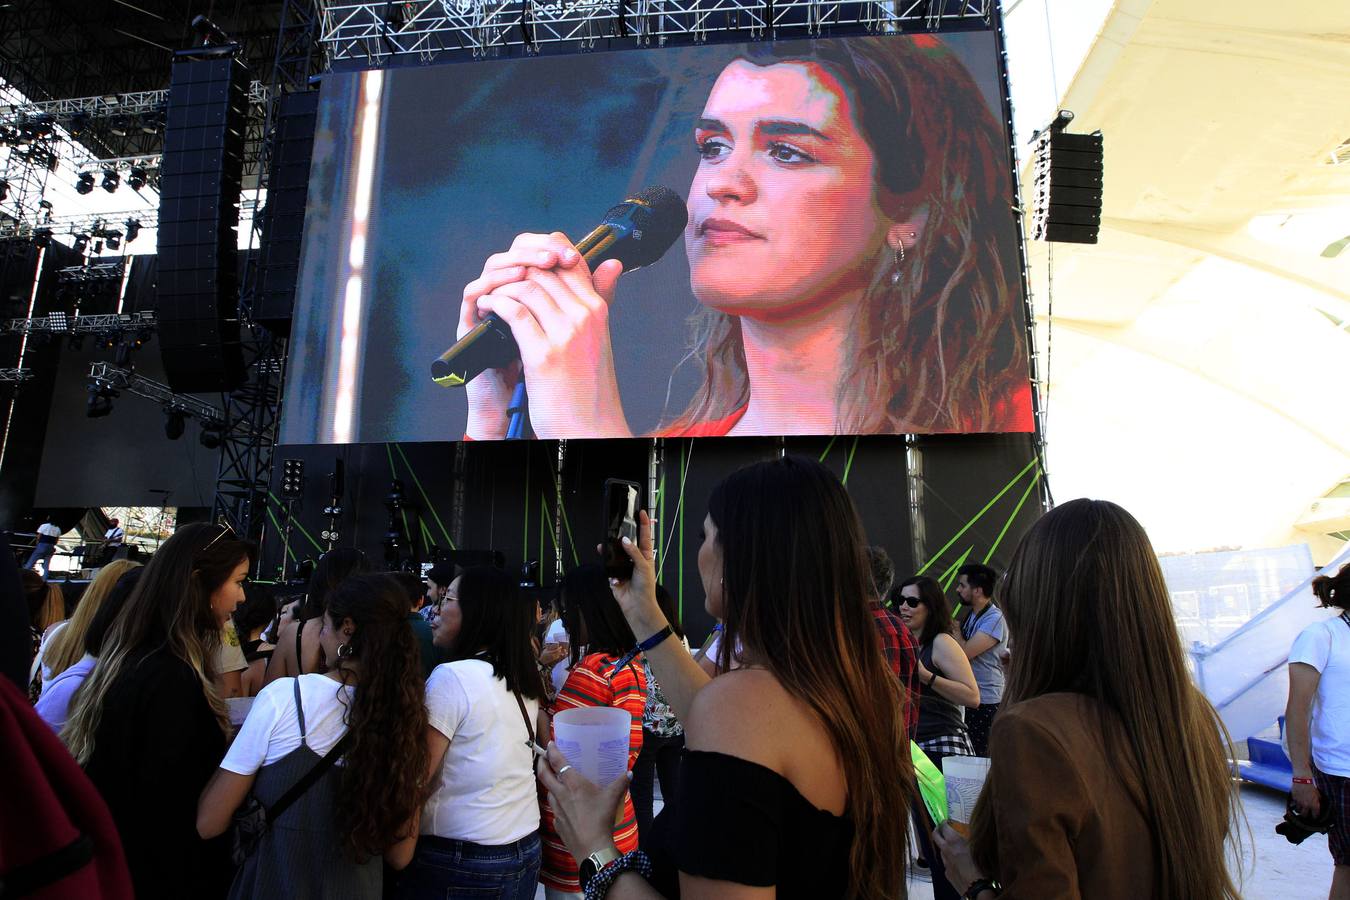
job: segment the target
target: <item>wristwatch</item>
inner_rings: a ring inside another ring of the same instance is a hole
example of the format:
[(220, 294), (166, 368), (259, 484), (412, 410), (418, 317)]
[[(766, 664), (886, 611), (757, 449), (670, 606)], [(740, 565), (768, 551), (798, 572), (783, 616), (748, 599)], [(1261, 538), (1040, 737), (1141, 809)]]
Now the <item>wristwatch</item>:
[(621, 858), (623, 854), (619, 852), (617, 848), (611, 845), (593, 853), (579, 863), (579, 880), (583, 891), (600, 870), (610, 863)]

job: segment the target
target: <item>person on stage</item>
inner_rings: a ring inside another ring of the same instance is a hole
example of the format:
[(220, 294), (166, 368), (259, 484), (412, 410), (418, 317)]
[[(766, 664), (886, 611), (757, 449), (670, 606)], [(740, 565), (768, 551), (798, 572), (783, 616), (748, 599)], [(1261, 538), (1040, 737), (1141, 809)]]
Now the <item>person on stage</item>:
[(55, 552), (58, 541), (62, 533), (61, 529), (53, 523), (51, 517), (47, 517), (37, 530), (37, 543), (24, 568), (37, 570), (37, 566), (41, 564), (41, 573), (45, 579), (50, 573), (51, 560)]
[[(1000, 248), (1011, 201), (1003, 136), (970, 74), (935, 36), (905, 40), (881, 37), (810, 43), (808, 53), (777, 56), (773, 44), (755, 45), (725, 65), (691, 131), (699, 163), (688, 192), (689, 223), (684, 236), (693, 294), (703, 308), (695, 317), (693, 354), (702, 364), (702, 382), (684, 412), (666, 418), (658, 434), (674, 436), (1031, 431), (1032, 411), (1015, 255)], [(607, 315), (623, 265), (611, 259), (591, 270), (564, 234), (520, 234), (508, 250), (488, 258), (480, 276), (464, 288), (458, 332), (461, 337), (489, 312), (510, 324), (522, 361), (469, 382), (467, 434), (472, 439), (502, 439), (514, 385), (524, 378), (532, 425), (537, 436), (631, 436), (615, 371)], [(954, 102), (981, 112), (957, 128), (948, 115)]]

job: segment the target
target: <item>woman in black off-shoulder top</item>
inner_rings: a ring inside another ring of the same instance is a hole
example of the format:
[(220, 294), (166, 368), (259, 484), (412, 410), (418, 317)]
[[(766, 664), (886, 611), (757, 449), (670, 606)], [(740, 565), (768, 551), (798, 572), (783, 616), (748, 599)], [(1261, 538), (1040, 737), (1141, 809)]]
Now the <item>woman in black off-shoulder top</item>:
[(654, 825), (649, 854), (617, 855), (608, 828), (627, 785), (623, 780), (600, 790), (573, 770), (555, 746), (538, 773), (558, 812), (560, 833), (581, 864), (587, 899), (629, 900), (661, 897), (891, 900), (905, 897), (906, 818), (914, 787), (903, 716), (904, 694), (885, 663), (867, 605), (870, 591), (862, 531), (852, 503), (838, 479), (815, 461), (790, 457), (747, 467), (725, 479), (710, 496), (698, 562), (709, 613), (725, 622), (722, 654), (740, 646), (740, 667), (710, 680), (668, 630), (656, 601), (650, 522), (643, 514), (639, 542), (626, 548), (635, 565), (633, 579), (612, 586), (673, 709), (684, 724), (687, 741), (679, 787)]

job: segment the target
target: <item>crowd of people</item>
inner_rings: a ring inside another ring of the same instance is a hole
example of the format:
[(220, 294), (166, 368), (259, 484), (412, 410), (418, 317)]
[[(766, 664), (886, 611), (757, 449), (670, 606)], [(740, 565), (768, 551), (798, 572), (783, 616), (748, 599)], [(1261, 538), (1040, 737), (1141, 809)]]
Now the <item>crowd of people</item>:
[[(819, 463), (788, 456), (732, 473), (708, 497), (697, 561), (707, 613), (719, 623), (701, 648), (686, 641), (677, 605), (658, 583), (649, 518), (642, 514), (637, 542), (624, 541), (633, 577), (612, 579), (598, 563), (575, 566), (545, 604), (498, 568), (435, 566), (425, 579), (377, 572), (360, 550), (331, 550), (318, 563), (302, 597), (288, 597), (247, 582), (257, 551), (223, 524), (182, 526), (143, 566), (122, 560), (102, 568), (68, 616), (60, 587), (28, 569), (21, 576), (29, 629), (4, 667), (6, 754), (26, 760), (21, 822), (0, 825), (0, 843), (23, 831), (0, 865), (27, 864), (40, 886), (81, 885), (73, 896), (163, 898), (534, 898), (539, 885), (553, 898), (903, 898), (915, 873), (932, 879), (935, 898), (1238, 898), (1232, 858), (1242, 827), (1223, 723), (1190, 678), (1159, 564), (1141, 526), (1111, 502), (1072, 500), (1043, 515), (1018, 545), (1005, 574), (975, 563), (956, 571), (954, 605), (938, 580), (920, 575), (899, 579), (885, 551), (870, 546), (842, 483)], [(1346, 836), (1350, 820), (1350, 566), (1317, 582), (1317, 597), (1343, 613), (1304, 632), (1291, 655), (1289, 742), (1295, 769), (1294, 812), (1332, 819), (1333, 899), (1348, 896)], [(583, 707), (610, 707), (628, 714), (627, 776), (601, 787), (585, 779), (553, 742), (558, 714)], [(911, 742), (939, 769), (954, 756), (988, 757), (990, 770), (967, 834), (934, 823), (916, 788)], [(85, 849), (72, 857), (69, 832), (42, 826), (43, 802), (65, 806)]]

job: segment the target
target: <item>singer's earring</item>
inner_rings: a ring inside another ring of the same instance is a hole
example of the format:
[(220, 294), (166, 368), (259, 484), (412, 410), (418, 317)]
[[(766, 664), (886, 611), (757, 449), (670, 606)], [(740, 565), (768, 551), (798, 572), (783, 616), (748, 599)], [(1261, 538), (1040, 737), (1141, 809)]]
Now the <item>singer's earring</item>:
[(902, 268), (906, 257), (906, 253), (903, 240), (897, 242), (896, 246), (893, 250), (893, 270), (890, 277), (891, 284), (894, 285), (898, 284), (902, 276)]
[(353, 657), (355, 654), (355, 649), (352, 643), (345, 642), (338, 645), (336, 652), (339, 659), (347, 659)]

